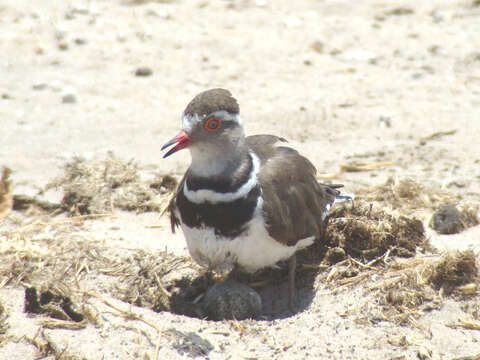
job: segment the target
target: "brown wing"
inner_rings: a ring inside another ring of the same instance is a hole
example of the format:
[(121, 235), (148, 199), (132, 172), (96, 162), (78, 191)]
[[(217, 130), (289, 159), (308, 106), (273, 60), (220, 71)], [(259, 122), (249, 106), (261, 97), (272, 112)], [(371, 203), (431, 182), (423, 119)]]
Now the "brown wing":
[(291, 246), (295, 245), (301, 239), (312, 236), (320, 238), (326, 224), (324, 220), (327, 209), (327, 204), (332, 204), (339, 193), (334, 186), (319, 184), (315, 178), (316, 170), (312, 163), (293, 149), (285, 146), (274, 146), (285, 140), (271, 135), (258, 135), (247, 138), (247, 143), (260, 159), (262, 164), (262, 168), (259, 175), (259, 179), (264, 200), (263, 207), (269, 235), (281, 243)]

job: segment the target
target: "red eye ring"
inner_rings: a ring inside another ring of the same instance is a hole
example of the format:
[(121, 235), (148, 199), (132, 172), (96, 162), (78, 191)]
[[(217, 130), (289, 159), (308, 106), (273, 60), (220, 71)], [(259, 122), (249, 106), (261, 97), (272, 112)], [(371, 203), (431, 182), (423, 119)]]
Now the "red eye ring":
[(212, 117), (212, 118), (207, 119), (204, 125), (205, 130), (212, 132), (217, 130), (220, 128), (221, 122), (220, 118), (216, 117)]

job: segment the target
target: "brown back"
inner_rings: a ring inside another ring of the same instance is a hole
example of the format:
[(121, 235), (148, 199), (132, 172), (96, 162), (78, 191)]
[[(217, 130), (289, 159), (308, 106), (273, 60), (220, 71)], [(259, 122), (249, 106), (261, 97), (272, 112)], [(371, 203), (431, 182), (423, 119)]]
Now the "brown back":
[(312, 163), (293, 149), (285, 146), (275, 146), (286, 140), (270, 135), (256, 135), (247, 137), (247, 143), (260, 159), (262, 166), (259, 176), (259, 180), (262, 190), (264, 214), (269, 235), (281, 243), (292, 246), (300, 240), (310, 236), (321, 237), (326, 223), (323, 219), (327, 204), (332, 204), (339, 193), (334, 186), (319, 184), (315, 178), (316, 170)]

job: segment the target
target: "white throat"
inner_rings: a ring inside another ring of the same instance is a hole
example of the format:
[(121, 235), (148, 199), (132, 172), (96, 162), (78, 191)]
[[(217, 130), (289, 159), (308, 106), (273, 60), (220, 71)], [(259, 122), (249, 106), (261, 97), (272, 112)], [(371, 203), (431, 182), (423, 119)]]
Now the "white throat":
[(223, 152), (218, 148), (207, 146), (203, 147), (191, 146), (189, 148), (192, 160), (191, 161), (190, 172), (196, 176), (208, 178), (217, 176), (223, 173), (231, 166), (232, 160)]
[[(245, 197), (258, 183), (258, 176), (260, 169), (260, 161), (256, 155), (253, 152), (249, 153), (252, 160), (252, 169), (246, 182), (234, 192), (222, 193), (207, 189), (193, 190), (188, 189), (187, 182), (184, 183), (184, 193), (187, 199), (194, 203), (200, 204), (206, 202), (212, 203), (229, 202)], [(214, 163), (217, 161), (212, 161), (210, 162)]]

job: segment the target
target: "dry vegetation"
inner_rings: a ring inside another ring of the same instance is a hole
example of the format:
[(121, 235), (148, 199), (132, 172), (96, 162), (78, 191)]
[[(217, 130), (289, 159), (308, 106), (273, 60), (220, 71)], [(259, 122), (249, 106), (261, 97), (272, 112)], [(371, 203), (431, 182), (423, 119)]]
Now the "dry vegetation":
[(99, 214), (112, 212), (115, 208), (124, 210), (141, 212), (146, 211), (160, 211), (163, 205), (162, 200), (164, 194), (176, 187), (176, 180), (170, 176), (158, 176), (152, 181), (148, 182), (142, 181), (138, 171), (138, 167), (133, 160), (125, 162), (117, 158), (111, 152), (108, 158), (102, 161), (96, 162), (87, 161), (83, 158), (77, 157), (65, 165), (64, 174), (61, 178), (54, 180), (47, 188), (53, 187), (62, 189), (63, 197), (61, 204), (62, 209), (72, 214)]

